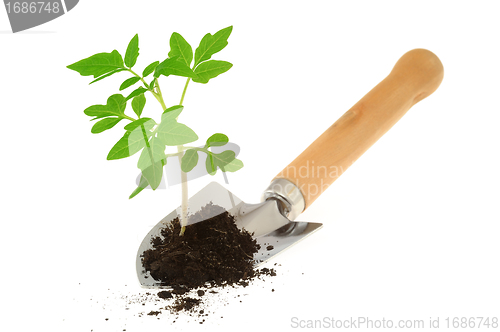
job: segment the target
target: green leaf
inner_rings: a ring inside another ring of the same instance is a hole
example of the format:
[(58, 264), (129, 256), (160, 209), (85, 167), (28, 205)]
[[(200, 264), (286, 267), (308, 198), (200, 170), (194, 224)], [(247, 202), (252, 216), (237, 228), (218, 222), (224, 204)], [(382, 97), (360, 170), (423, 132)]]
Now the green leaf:
[(124, 60), (127, 67), (132, 68), (136, 63), (137, 59), (139, 55), (139, 43), (138, 34), (136, 34), (131, 40), (129, 43), (126, 51)]
[(226, 150), (221, 153), (217, 154), (213, 153), (210, 152), (207, 156), (206, 163), (206, 168), (208, 173), (212, 175), (216, 173), (218, 167), (222, 169), (227, 165), (231, 163), (235, 158), (235, 152), (231, 150)]
[(124, 127), (125, 130), (130, 131), (131, 131), (142, 125), (145, 125), (145, 129), (147, 130), (151, 130), (156, 124), (156, 123), (153, 119), (145, 117), (140, 119), (139, 119), (132, 122), (128, 124)]
[(152, 73), (153, 73), (155, 69), (159, 64), (160, 62), (158, 61), (156, 61), (152, 63), (145, 68), (142, 74), (143, 78), (144, 78), (148, 76)]
[(94, 124), (91, 130), (92, 133), (97, 134), (95, 133), (100, 133), (106, 130), (110, 129), (116, 125), (123, 118), (108, 117), (110, 118), (105, 118), (101, 120)]
[(203, 83), (207, 83), (212, 78), (214, 78), (223, 73), (227, 71), (232, 67), (231, 63), (224, 61), (213, 60), (209, 60), (200, 64), (195, 70), (196, 78), (192, 78), (194, 82)]
[(79, 72), (83, 76), (88, 76), (92, 75), (96, 78), (102, 75), (123, 67), (123, 60), (120, 54), (115, 49), (110, 53), (99, 53), (85, 59), (79, 61), (66, 67), (70, 69)]
[(158, 136), (162, 141), (166, 145), (171, 146), (175, 146), (185, 144), (195, 141), (199, 138), (194, 131), (185, 125), (175, 122), (177, 121), (162, 122), (159, 126), (157, 130)]
[(209, 33), (204, 36), (195, 52), (195, 67), (201, 62), (210, 59), (212, 55), (220, 51), (228, 44), (227, 40), (230, 35), (232, 31), (232, 26), (231, 26), (217, 32), (216, 34), (212, 35)]
[(129, 199), (133, 198), (143, 190), (149, 186), (151, 186), (153, 190), (157, 189), (157, 188), (161, 182), (161, 180), (163, 173), (162, 167), (166, 164), (161, 162), (155, 163), (154, 167), (149, 167), (142, 171), (140, 181), (138, 186), (132, 193), (129, 197)]
[(139, 185), (132, 193), (129, 197), (129, 199), (131, 199), (141, 192), (142, 190), (146, 188), (149, 184), (146, 178), (141, 174), (141, 176)]
[(84, 110), (84, 113), (89, 116), (95, 116), (96, 118), (100, 118), (109, 116), (113, 116), (124, 117), (124, 111), (126, 107), (126, 102), (124, 97), (120, 94), (114, 94), (107, 99), (107, 105), (95, 105), (91, 106)]
[(163, 171), (163, 167), (166, 163), (166, 157), (164, 152), (165, 146), (161, 141), (161, 140), (153, 136), (149, 142), (149, 147), (145, 147), (141, 153), (138, 162), (137, 166), (141, 169), (143, 175), (146, 179), (153, 190), (157, 188), (161, 181)]
[(144, 170), (152, 164), (151, 155), (153, 158), (153, 162), (155, 163), (163, 160), (164, 164), (166, 164), (165, 145), (160, 139), (156, 137), (152, 137), (149, 142), (150, 148), (147, 147), (143, 149), (137, 163), (137, 167), (142, 170)]
[(227, 172), (234, 172), (240, 169), (244, 166), (242, 161), (236, 158), (224, 166), (220, 167), (222, 171)]
[(133, 98), (132, 103), (132, 107), (137, 116), (140, 117), (146, 103), (146, 98), (143, 93)]
[(199, 157), (197, 151), (193, 149), (189, 149), (187, 150), (186, 150), (182, 158), (181, 163), (181, 170), (186, 173), (189, 172), (197, 165)]
[(216, 133), (209, 137), (206, 142), (205, 148), (208, 148), (212, 146), (222, 146), (228, 143), (229, 141), (228, 137), (225, 135), (220, 133)]
[(183, 61), (179, 61), (179, 56), (174, 56), (176, 57), (168, 58), (157, 66), (154, 75), (156, 79), (161, 75), (167, 76), (172, 75), (194, 78), (196, 75), (188, 65)]
[(162, 177), (163, 173), (163, 163), (162, 161), (158, 161), (146, 168), (146, 169), (142, 170), (142, 176), (144, 176), (153, 190), (157, 189), (157, 188), (161, 182)]
[(96, 82), (101, 80), (114, 74), (118, 72), (124, 71), (127, 69), (121, 68), (114, 70), (104, 75), (100, 76), (96, 79), (89, 83), (89, 85)]
[(178, 117), (183, 110), (184, 107), (181, 105), (175, 105), (165, 110), (162, 114), (162, 118), (161, 122), (164, 123), (171, 121), (176, 121)]
[(139, 77), (135, 76), (130, 78), (129, 78), (122, 83), (119, 89), (121, 91), (133, 85), (139, 81), (140, 79)]
[(180, 105), (176, 105), (171, 107), (164, 111), (161, 122), (157, 129), (158, 136), (162, 141), (165, 145), (174, 146), (192, 142), (197, 140), (199, 138), (194, 131), (185, 125), (177, 122), (177, 118), (182, 111), (184, 107)]
[(144, 136), (141, 128), (139, 127), (131, 132), (127, 131), (124, 135), (112, 148), (108, 154), (107, 160), (112, 160), (125, 158), (130, 156), (136, 153), (146, 146)]
[(124, 100), (125, 102), (132, 98), (133, 98), (142, 94), (143, 94), (148, 91), (147, 89), (141, 86), (142, 87), (139, 87), (130, 93)]
[(174, 32), (171, 36), (170, 41), (170, 47), (171, 49), (168, 55), (171, 58), (175, 56), (180, 56), (181, 60), (182, 58), (188, 67), (189, 67), (192, 61), (193, 57), (193, 53), (192, 48), (186, 40), (178, 33)]

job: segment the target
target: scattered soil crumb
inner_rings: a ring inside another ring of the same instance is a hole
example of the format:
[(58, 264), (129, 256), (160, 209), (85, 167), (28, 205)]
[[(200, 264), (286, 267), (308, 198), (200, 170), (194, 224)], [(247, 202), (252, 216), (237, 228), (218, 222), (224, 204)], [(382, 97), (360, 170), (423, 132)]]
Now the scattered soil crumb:
[[(151, 240), (152, 248), (142, 254), (143, 273), (147, 273), (163, 287), (169, 288), (155, 293), (148, 292), (142, 299), (143, 303), (154, 300), (159, 302), (162, 306), (161, 310), (166, 310), (173, 314), (177, 315), (182, 312), (192, 316), (204, 317), (209, 315), (203, 302), (210, 298), (207, 294), (219, 294), (215, 289), (227, 287), (247, 287), (252, 280), (270, 276), (276, 276), (275, 268), (266, 268), (258, 269), (254, 267), (256, 261), (253, 256), (259, 251), (260, 246), (250, 233), (237, 227), (233, 216), (219, 206), (209, 203), (198, 212), (189, 216), (190, 225), (186, 227), (184, 235), (179, 235), (181, 228), (179, 218), (175, 218), (172, 222), (160, 231), (161, 236), (157, 236)], [(162, 311), (153, 310), (146, 315), (153, 316), (158, 316)], [(266, 249), (271, 250), (275, 248), (269, 244)], [(204, 319), (198, 322), (203, 325)], [(162, 304), (165, 300), (170, 302)]]
[(193, 298), (189, 297), (180, 297), (175, 300), (175, 301), (173, 305), (168, 307), (169, 308), (175, 312), (184, 311), (182, 310), (189, 311), (190, 311), (200, 303), (200, 300), (198, 299)]
[[(161, 292), (157, 292), (159, 293), (157, 294), (159, 298), (165, 299), (172, 298), (173, 296), (171, 292), (169, 291), (159, 291)], [(146, 294), (148, 294), (147, 292)]]

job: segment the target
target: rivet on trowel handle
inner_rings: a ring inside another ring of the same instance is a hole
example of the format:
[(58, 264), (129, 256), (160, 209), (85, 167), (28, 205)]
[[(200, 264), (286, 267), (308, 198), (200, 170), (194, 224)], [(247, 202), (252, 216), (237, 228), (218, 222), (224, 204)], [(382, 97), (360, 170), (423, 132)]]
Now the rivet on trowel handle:
[(285, 217), (292, 221), (300, 214), (304, 211), (305, 205), (305, 200), (301, 192), (297, 186), (288, 180), (281, 178), (277, 178), (279, 179), (274, 179), (271, 183), (263, 193), (262, 197), (262, 201), (265, 201), (269, 199), (275, 199), (279, 201), (282, 209), (281, 211)]

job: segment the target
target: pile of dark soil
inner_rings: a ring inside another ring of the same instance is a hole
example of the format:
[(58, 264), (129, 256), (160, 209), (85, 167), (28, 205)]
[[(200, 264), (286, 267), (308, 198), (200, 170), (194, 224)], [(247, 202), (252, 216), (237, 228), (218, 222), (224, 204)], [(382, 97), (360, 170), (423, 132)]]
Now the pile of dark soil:
[[(184, 235), (180, 236), (181, 225), (178, 218), (174, 219), (170, 225), (161, 230), (161, 235), (151, 240), (152, 248), (144, 252), (142, 256), (142, 261), (145, 273), (149, 272), (152, 278), (173, 289), (172, 290), (159, 292), (158, 296), (165, 299), (175, 296), (175, 305), (169, 308), (173, 311), (190, 311), (202, 302), (201, 300), (188, 297), (189, 291), (199, 288), (223, 287), (233, 285), (246, 286), (251, 279), (261, 275), (276, 275), (273, 270), (265, 269), (260, 270), (254, 269), (254, 255), (261, 247), (249, 232), (237, 228), (233, 216), (221, 207), (209, 203), (189, 219), (202, 221), (187, 226)], [(204, 290), (199, 290), (197, 295), (201, 298), (204, 294)]]

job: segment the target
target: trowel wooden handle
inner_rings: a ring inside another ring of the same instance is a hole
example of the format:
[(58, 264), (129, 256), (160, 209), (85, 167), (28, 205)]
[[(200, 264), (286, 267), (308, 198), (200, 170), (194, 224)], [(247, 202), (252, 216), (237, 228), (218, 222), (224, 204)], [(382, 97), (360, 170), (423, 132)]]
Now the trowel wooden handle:
[(433, 93), (439, 86), (443, 78), (443, 67), (438, 57), (430, 51), (423, 49), (414, 49), (403, 55), (398, 61), (389, 75), (369, 92), (319, 137), (275, 178), (284, 178), (295, 184), (301, 191), (305, 199), (305, 208), (309, 207), (321, 194), (332, 183), (355, 161), (382, 136), (415, 104)]

